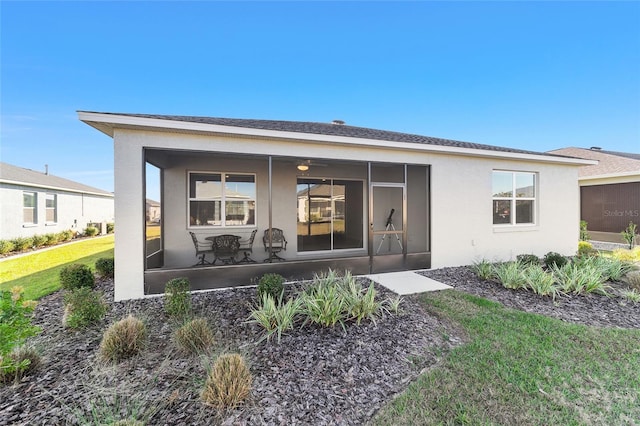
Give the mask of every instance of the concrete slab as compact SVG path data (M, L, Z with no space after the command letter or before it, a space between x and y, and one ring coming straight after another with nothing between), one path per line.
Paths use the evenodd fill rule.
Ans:
M379 284L400 295L406 295L410 294L449 289L453 287L423 276L411 271L403 271L399 272L386 273L366 275L364 276Z

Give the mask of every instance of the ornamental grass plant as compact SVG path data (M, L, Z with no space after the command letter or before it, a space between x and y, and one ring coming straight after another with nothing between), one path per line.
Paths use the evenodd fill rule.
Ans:
M201 399L205 405L211 406L217 409L222 409L233 408L241 404L250 395L253 379L244 359L240 354L234 353L224 354L218 357L208 371L204 387L201 393Z
M215 341L213 333L209 324L205 318L196 318L188 321L176 330L173 335L174 340L181 351L190 354L195 354L206 353Z
M105 331L99 349L100 354L103 359L116 363L136 355L145 348L147 337L147 329L144 323L132 315L130 315L113 324Z
M265 292L262 294L260 302L251 310L248 322L256 324L263 328L265 333L261 340L266 339L268 342L274 335L277 336L277 342L279 343L283 334L288 331L293 329L298 322L300 317L303 312L302 307L303 301L299 298L292 298L283 303L281 296L278 302L269 294Z
M516 261L510 261L512 262L507 262L496 265L494 274L496 278L505 288L512 289L519 289L526 288L526 283L523 271L525 269L521 263Z

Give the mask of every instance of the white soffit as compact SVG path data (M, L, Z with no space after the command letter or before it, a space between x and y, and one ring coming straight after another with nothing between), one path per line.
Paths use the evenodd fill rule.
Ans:
M111 137L114 135L114 129L119 128L144 130L155 129L181 131L201 133L239 135L254 137L329 143L344 145L382 148L456 155L483 157L553 163L579 166L597 164L597 161L574 158L560 157L553 156L467 148L415 143L400 142L341 136L271 130L229 126L145 117L78 111L78 116L80 120Z

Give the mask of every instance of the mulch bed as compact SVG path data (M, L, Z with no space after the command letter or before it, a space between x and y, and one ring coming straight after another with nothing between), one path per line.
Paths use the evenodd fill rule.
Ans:
M43 298L37 308L35 321L44 331L33 340L43 351L43 364L39 370L16 385L0 388L0 425L39 425L93 423L96 416L104 423L131 415L154 425L263 424L362 424L372 417L381 406L400 392L425 369L432 368L453 347L462 343L464 333L454 325L425 311L415 295L405 298L403 314L398 316L387 315L374 324L328 329L308 325L284 336L281 342L258 342L261 334L257 325L247 323L251 303L257 297L255 287L193 294L194 308L197 314L208 318L216 331L217 352L236 351L246 356L254 379L251 399L239 408L221 412L200 403L199 395L210 359L180 354L170 338L175 327L164 312L163 299L157 298L111 303L109 313L102 323L81 331L62 328L62 293L58 292ZM551 316L567 321L606 327L640 328L640 306L615 298L594 295L561 297L555 301L528 292L507 290L497 284L477 279L468 268L445 268L421 273L461 290L500 302L510 307ZM131 313L146 321L150 332L149 346L141 355L112 367L98 360L97 347L107 325ZM111 299L113 294L113 281L103 279L97 285ZM385 289L377 287L383 298L393 296Z

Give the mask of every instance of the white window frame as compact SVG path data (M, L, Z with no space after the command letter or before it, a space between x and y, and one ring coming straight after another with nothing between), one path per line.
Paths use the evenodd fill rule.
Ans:
M45 193L45 222L48 224L56 224L58 219L57 214L57 203L58 199L57 194L51 193ZM47 202L50 198L48 197L53 197L53 202L54 206L53 207L49 207L47 206ZM48 216L48 212L53 209L53 221L47 220Z
M188 229L211 229L234 228L257 228L258 206L257 200L258 190L257 173L238 172L204 171L188 171L187 176L187 215L186 220ZM192 201L210 201L213 199L203 198L191 197L191 174L220 175L221 179L221 194L220 203L221 201L220 225L191 225L190 221L191 213L190 209ZM240 225L226 225L226 200L225 189L227 176L239 176L253 176L254 183L256 190L255 197L252 201L254 202L254 224Z
M38 193L34 191L23 191L23 217L22 221L24 226L32 226L38 224L38 211L37 207L38 203ZM34 207L28 207L24 205L24 195L29 194L33 196L34 203ZM31 209L33 221L29 222L25 222L24 219L25 216L24 213L26 209Z
M494 227L531 227L537 225L538 195L539 190L538 185L538 173L530 171L508 170L496 169L492 171L492 186L493 184L493 178L495 173L511 173L511 189L512 195L509 197L498 197L493 195L493 186L492 189L492 223ZM516 183L516 178L518 174L522 174L531 175L533 178L533 197L518 197L516 193L517 186ZM494 201L510 201L510 223L493 223L494 217L493 207ZM532 221L525 223L517 223L517 215L516 202L519 201L532 201Z

